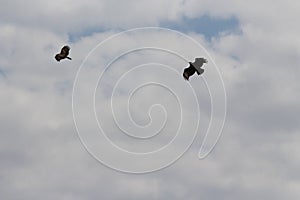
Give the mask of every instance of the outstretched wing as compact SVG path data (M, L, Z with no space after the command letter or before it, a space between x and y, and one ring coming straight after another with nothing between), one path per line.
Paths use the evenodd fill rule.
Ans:
M61 50L60 54L65 58L69 55L70 47L68 46L64 46Z
M204 63L207 63L207 60L203 58L197 58L194 60L196 61L190 64L196 69L198 75L202 74L204 71L201 67L202 67Z
M207 61L207 60L203 58L197 58L196 57L195 62L192 63L193 66L197 68L198 67L202 67L203 64L208 62Z

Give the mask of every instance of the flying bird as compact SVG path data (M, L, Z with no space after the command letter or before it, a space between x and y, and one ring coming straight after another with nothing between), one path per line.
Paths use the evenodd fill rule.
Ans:
M193 75L196 71L198 75L201 75L204 71L205 70L201 68L205 62L206 64L207 62L208 61L204 58L196 58L194 63L190 62L189 63L189 67L188 67L184 69L183 76L185 80L189 80L189 77Z
M70 49L70 47L68 46L63 46L60 53L55 55L55 59L59 62L61 60L66 58L70 60L73 60L69 57L68 57Z

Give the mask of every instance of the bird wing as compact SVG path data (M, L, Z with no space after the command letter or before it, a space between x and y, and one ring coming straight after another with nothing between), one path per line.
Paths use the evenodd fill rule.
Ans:
M60 54L65 57L67 57L69 53L70 49L70 47L68 46L64 46L61 50Z
M196 70L198 75L202 74L204 71L201 67L202 67L204 63L207 63L207 60L203 58L196 58L195 61L196 62L190 63Z

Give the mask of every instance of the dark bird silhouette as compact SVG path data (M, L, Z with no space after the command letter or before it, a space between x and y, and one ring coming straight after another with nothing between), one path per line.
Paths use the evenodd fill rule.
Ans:
M206 64L207 62L207 60L203 58L196 58L194 63L190 62L189 63L189 67L185 68L183 74L183 76L185 80L189 80L190 75L191 77L196 71L198 75L201 75L204 71L205 70L201 68L205 62Z
M73 60L69 57L68 57L70 49L70 47L68 46L63 46L60 53L55 55L55 59L59 62L61 60L66 58L70 60Z

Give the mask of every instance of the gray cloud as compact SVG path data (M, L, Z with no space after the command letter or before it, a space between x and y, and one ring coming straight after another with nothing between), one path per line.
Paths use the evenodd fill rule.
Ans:
M88 3L63 1L58 2L34 1L5 1L1 2L0 39L0 68L6 77L0 75L0 97L1 101L0 114L0 199L7 199L104 199L275 199L299 199L299 134L299 86L298 81L299 67L299 29L294 22L299 16L299 3L292 1L270 1L241 3L233 1L153 1L149 2L133 1L116 2L112 1L92 1ZM139 26L155 26L166 21L181 22L183 17L196 18L204 15L228 19L233 15L239 22L240 33L230 32L213 37L211 41L206 41L203 35L196 33L190 34L208 49L220 68L225 82L228 98L228 111L225 128L222 137L213 153L206 160L197 160L197 154L204 135L199 133L189 152L173 165L158 172L142 175L123 174L109 169L93 159L84 149L77 136L72 118L71 101L72 84L77 70L87 53L98 43L119 30ZM73 62L56 63L53 56L61 46L68 42L70 34L78 35L76 40L71 42ZM201 103L202 112L201 130L205 132L210 114L210 105L205 88L202 84L196 91ZM158 61L169 62L179 71L185 66L170 60L168 55L160 55ZM177 44L176 38L159 35L161 43L168 42ZM146 57L142 54L137 54L141 62L155 58L155 56ZM102 58L109 58L115 49L108 49ZM121 48L135 41L130 39L115 48ZM138 58L123 59L124 66ZM110 121L106 124L115 130ZM117 74L112 70L112 77ZM192 80L192 84L200 83ZM136 111L136 116L142 113Z

